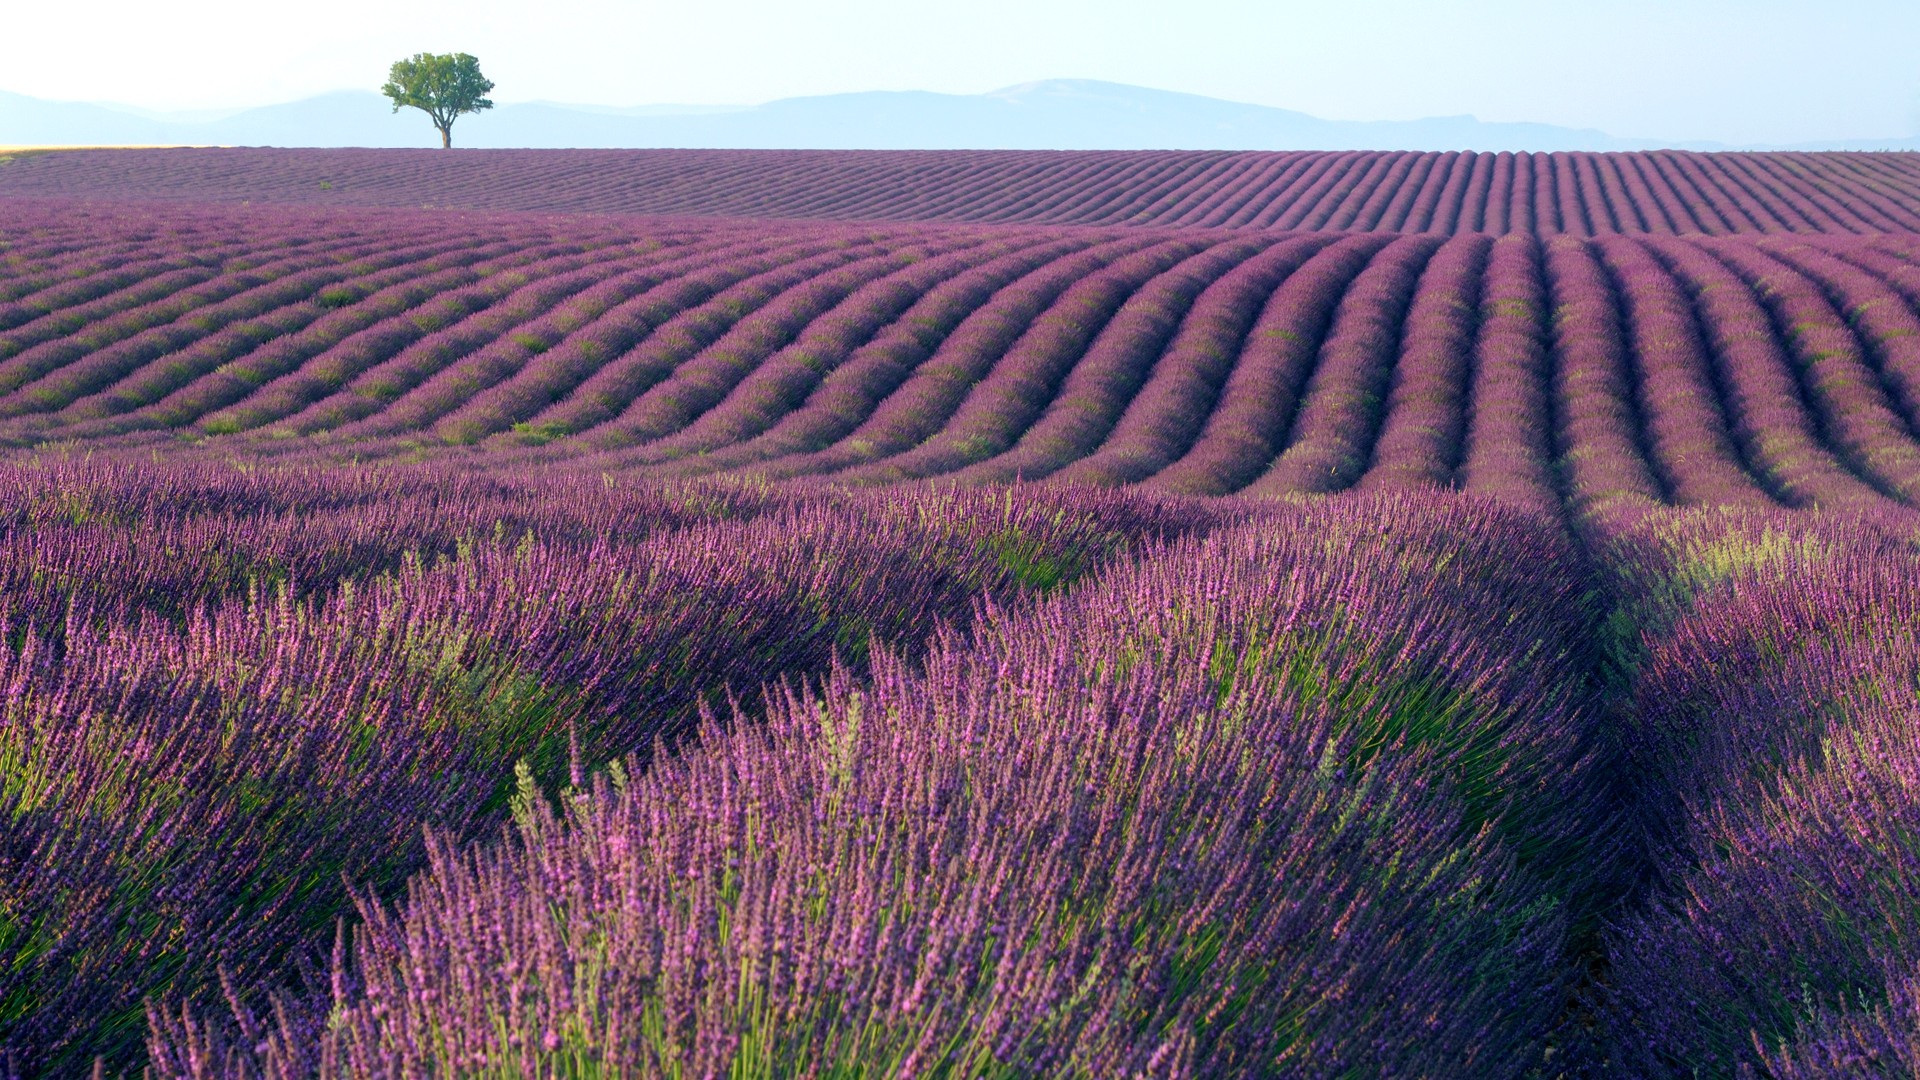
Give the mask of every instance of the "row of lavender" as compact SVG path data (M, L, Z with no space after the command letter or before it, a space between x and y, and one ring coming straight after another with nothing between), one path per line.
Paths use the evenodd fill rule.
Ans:
M1697 505L1911 505L1920 494L1920 251L1907 241L1529 239L969 229L591 225L511 218L467 220L475 236L450 237L433 217L302 212L100 211L75 218L40 207L32 235L11 242L0 292L0 431L19 446L63 442L175 449L183 436L220 452L327 460L435 452L491 463L575 463L679 477L734 472L875 484L950 475L967 483L1050 478L1191 494L1263 494L1452 487L1585 511L1622 499Z
M1781 1078L1910 1076L1920 1069L1920 874L1920 789L1914 771L1920 737L1920 534L1910 514L1801 515L1720 509L1627 515L1611 524L1604 560L1625 600L1618 621L1640 632L1626 642L1633 706L1620 751L1638 788L1628 800L1642 863L1638 894L1608 930L1611 967L1596 1005L1606 1053L1618 1075L1764 1076Z
M387 898L428 858L422 827L451 842L491 832L508 815L519 765L533 784L579 783L582 769L622 760L635 777L734 693L752 715L765 681L866 669L873 642L895 642L911 656L941 624L963 625L977 602L1012 606L1100 567L1131 547L1201 527L1229 511L1087 492L1062 500L1023 493L900 492L857 497L724 486L642 487L598 477L488 478L431 471L273 474L97 464L4 473L0 685L0 1074L72 1075L101 1055L116 1068L138 1062L149 1000L202 1000L225 980L248 987L292 979L352 911L350 885Z
M1905 1075L1917 1066L1911 850L1917 556L1912 518L1807 518L1739 512L1614 519L1604 569L1621 600L1610 650L1632 675L1632 705L1602 723L1593 698L1599 613L1556 528L1484 506L1378 499L1273 515L1156 552L1072 595L1015 613L991 613L915 667L882 655L868 684L846 676L776 697L763 721L716 728L672 767L563 794L557 810L523 788L520 819L492 850L440 845L403 905L361 901L365 929L334 953L329 990L218 1021L184 1008L155 1016L154 1048L175 1075L399 1075L431 1071L567 1076L592 1063L618 1072L1188 1075L1512 1075L1583 1066L1623 1075ZM1566 936L1603 914L1607 972L1581 995Z
M232 750L226 803L170 812L182 782L140 785L143 830L194 833L193 860L225 854L215 884L174 851L171 878L145 881L143 926L183 916L167 899L192 889L196 922L140 943L99 933L88 944L140 958L157 976L138 991L75 978L80 963L29 968L68 1008L36 1010L30 1024L65 1018L76 1064L125 1018L104 1006L148 996L149 1061L158 1075L1350 1075L1356 1070L1522 1076L1545 1061L1575 998L1568 934L1590 929L1625 868L1587 628L1600 614L1577 551L1557 524L1489 503L1391 496L1307 509L1050 490L837 496L696 488L752 522L663 532L631 551L478 545L433 568L405 562L387 579L338 587L317 607L247 601L190 621L171 655L226 681L228 712L161 708L202 739L234 709L289 710L276 656L331 651L341 691L297 708L307 745L266 761ZM798 568L744 574L765 592L714 614L711 592L733 584L685 552L718 553L753 536L758 559L857 567L813 586L808 615L838 629L870 624L884 643L868 653L840 634L841 664L792 646L779 588ZM109 654L67 629L67 684L129 677L129 647ZM732 661L766 676L820 675L727 700L697 688L739 684ZM45 716L84 697L26 677L26 699ZM693 743L640 744L696 709L704 719ZM395 704L370 722L359 669ZM626 498L678 506L690 492L639 489ZM671 576L644 567L670 550L688 572ZM43 796L25 835L55 833ZM166 628L147 626L139 647L165 650ZM635 592L607 616L586 599ZM888 559L917 566L869 583ZM352 893L319 880L345 871Z
M0 195L133 200L172 199L530 211L832 219L1496 234L1898 233L1920 228L1920 174L1902 154L1492 153L1338 152L1225 153L1221 152L498 151L449 155L414 151L200 149L87 151L21 156L0 165Z

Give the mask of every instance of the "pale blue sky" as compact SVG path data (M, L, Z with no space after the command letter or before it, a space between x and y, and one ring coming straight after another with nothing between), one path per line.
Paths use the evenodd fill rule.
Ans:
M913 89L973 93L1045 78L1096 78L1290 108L1336 119L1398 119L1454 114L1594 127L1622 136L1754 143L1920 134L1920 2L1905 0L1272 0L717 0L331 0L283 5L272 0L9 0L0 47L0 89L49 98L123 102L162 110L264 104L345 88L375 89L392 59L418 51L472 51L498 85L496 101L546 100L594 104L754 103L787 96L873 89Z

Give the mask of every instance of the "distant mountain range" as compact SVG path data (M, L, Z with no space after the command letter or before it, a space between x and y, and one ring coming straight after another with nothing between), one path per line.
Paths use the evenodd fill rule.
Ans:
M1332 121L1289 110L1100 81L1051 79L972 96L921 92L869 92L783 99L757 106L647 106L626 108L541 102L510 104L459 119L454 128L455 144L466 147L939 149L1512 150L1761 149L1706 142L1669 142L1615 137L1599 131L1530 123L1490 122L1464 116L1374 122ZM302 147L403 147L436 145L438 139L423 113L409 109L395 115L386 99L373 91L340 91L290 103L226 112L161 113L119 105L48 101L0 91L0 145L194 144ZM1917 149L1920 139L1905 138L1798 145L1791 149Z

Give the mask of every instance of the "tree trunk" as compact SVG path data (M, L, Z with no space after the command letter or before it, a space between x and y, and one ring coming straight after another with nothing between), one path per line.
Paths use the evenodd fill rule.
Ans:
M442 148L445 149L451 148L450 125L439 127L440 133L442 137Z

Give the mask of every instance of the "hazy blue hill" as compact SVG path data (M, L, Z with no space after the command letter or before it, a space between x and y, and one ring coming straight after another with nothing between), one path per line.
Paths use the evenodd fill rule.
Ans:
M404 147L422 144L421 128L435 144L438 138L424 114L394 115L389 100L372 91L340 91L298 101L250 109L211 123L191 125L206 135L189 141L228 145ZM455 133L464 134L458 124Z
M756 106L602 106L540 102L511 104L458 121L455 144L470 147L635 147L953 149L1184 149L1629 150L1673 146L1718 150L1714 143L1669 144L1547 124L1490 122L1466 116L1371 122L1333 121L1290 110L1098 81L1053 79L970 96L924 92L867 92L784 99ZM155 113L119 106L47 101L0 92L0 143L173 143L294 146L432 146L437 138L423 116L411 109L395 115L385 99L373 91L341 91L294 102L236 111L224 116ZM1822 149L1910 149L1912 138L1824 145Z
M178 136L181 125L92 104L46 101L0 91L0 144L56 144L145 143L186 141Z

